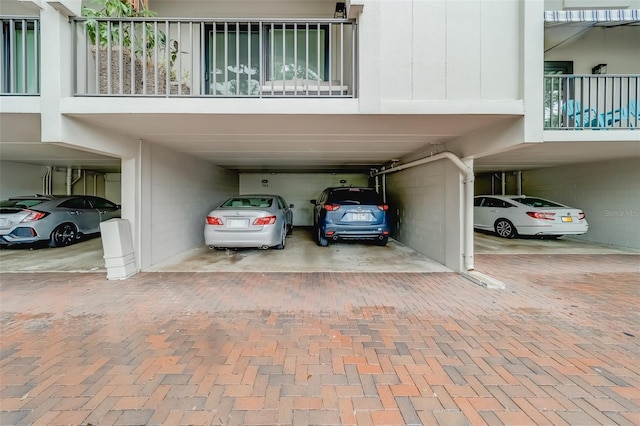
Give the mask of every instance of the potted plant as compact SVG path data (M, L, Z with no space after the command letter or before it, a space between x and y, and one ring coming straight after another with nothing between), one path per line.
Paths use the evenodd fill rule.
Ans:
M82 15L87 18L85 22L88 39L98 67L99 94L166 94L166 67L162 66L155 60L156 50L162 52L166 47L167 34L154 28L153 23L129 20L113 21L108 18L143 18L156 17L156 13L146 8L143 1L139 10L135 9L132 3L126 0L94 0L98 8L82 6Z

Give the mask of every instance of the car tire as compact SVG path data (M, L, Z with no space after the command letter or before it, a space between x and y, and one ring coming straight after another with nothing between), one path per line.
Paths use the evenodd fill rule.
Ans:
M388 242L388 237L384 237L381 239L375 240L375 245L380 246L386 246Z
M286 227L284 228L283 229L281 235L281 243L276 246L274 247L279 250L283 250L286 246L286 239L287 231Z
M494 223L494 228L497 235L503 238L514 238L517 234L516 228L514 226L509 220L505 219L499 219Z
M322 247L324 247L328 246L328 241L322 233L320 228L318 228L317 233L317 244Z
M55 228L50 237L49 244L50 247L61 247L70 245L76 242L79 238L79 234L76 226L70 223L64 223Z
M293 231L293 225L291 224L287 226L287 230L286 235L292 235Z

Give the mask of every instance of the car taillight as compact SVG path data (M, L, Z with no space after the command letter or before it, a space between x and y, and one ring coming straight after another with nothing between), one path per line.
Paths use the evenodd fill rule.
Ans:
M327 204L322 207L327 211L337 211L341 206L338 204Z
M527 212L526 214L531 217L537 219L550 220L554 220L555 213L551 212Z
M22 223L27 222L31 222L39 220L47 216L50 213L46 213L32 210L24 210L22 211L28 213L28 215L20 222Z
M578 213L579 220L583 220L587 217L586 216L584 212L579 212L579 215Z
M380 210L385 211L387 211L389 207L388 205L384 204L383 205L379 205L377 206Z
M268 216L264 217L260 217L255 219L253 223L253 225L271 225L276 223L276 216Z
M206 219L207 224L209 225L213 225L222 226L223 224L222 220L221 219L217 217L207 216Z

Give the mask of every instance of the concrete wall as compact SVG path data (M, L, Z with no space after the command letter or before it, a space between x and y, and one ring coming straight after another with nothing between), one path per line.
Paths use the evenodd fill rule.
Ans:
M320 194L326 187L337 186L369 186L368 176L361 174L340 173L336 174L304 173L280 173L276 174L264 173L240 173L240 194L259 193L277 194L283 196L287 202L294 205L294 226L313 226L313 206L310 202L311 199L317 199ZM266 184L261 181L268 180ZM341 180L346 181L341 184Z
M158 145L150 145L148 149L149 155L143 162L144 175L149 177L148 181L143 183L143 187L149 187L148 201L149 205L141 207L146 214L140 219L151 226L144 229L142 237L144 247L151 253L140 265L143 269L157 263L165 261L171 257L204 244L203 232L206 215L227 197L238 192L238 174L225 170L193 157L181 154Z
M386 185L390 208L390 218L393 222L392 235L404 244L454 270L461 270L462 266L462 215L459 170L446 159L394 173L388 174Z
M587 241L623 247L640 249L640 156L625 160L582 164L562 167L548 168L523 172L523 190L525 194L548 198L572 206L583 209L590 226L588 233L577 238Z
M11 196L24 195L29 195L43 192L43 187L42 178L47 170L44 166L27 164L7 161L0 161L0 199L6 199Z

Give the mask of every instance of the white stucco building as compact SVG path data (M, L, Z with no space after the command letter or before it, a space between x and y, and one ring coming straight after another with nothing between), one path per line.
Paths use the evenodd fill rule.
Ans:
M592 227L582 239L624 247L640 248L640 4L640 0L354 0L346 3L343 17L333 0L272 0L149 1L156 18L103 21L105 35L99 50L81 15L79 0L1 0L2 32L2 95L0 99L0 196L45 192L96 193L122 204L122 215L131 225L137 269L144 270L202 244L205 213L231 193L263 191L278 192L296 205L296 225L311 225L310 199L330 184L376 185L393 205L394 238L458 272L473 268L473 194L525 192L581 207Z

